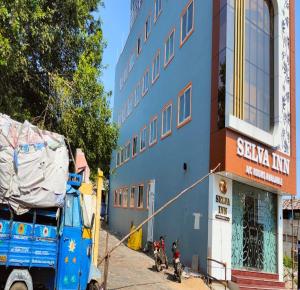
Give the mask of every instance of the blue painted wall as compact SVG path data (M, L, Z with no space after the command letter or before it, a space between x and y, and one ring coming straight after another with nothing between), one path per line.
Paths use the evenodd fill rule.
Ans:
M146 68L150 66L150 76L152 76L152 61L157 50L161 50L160 78L150 88L148 92L125 122L120 129L119 146L125 145L135 135L140 133L141 128L145 125L149 128L150 117L158 114L158 143L149 148L149 133L147 129L147 150L113 171L111 178L111 188L109 208L109 219L111 229L124 234L128 232L132 220L136 225L148 216L148 211L135 209L115 208L113 204L114 189L124 186L145 183L145 193L148 180L155 179L156 184L155 199L156 210L177 193L186 188L209 171L210 137L211 70L212 48L212 23L213 1L207 0L195 1L194 32L184 45L180 49L180 15L189 0L177 0L175 5L173 0L163 0L163 11L155 24L153 23L154 1L146 0L132 28L116 68L114 115L114 121L117 122L118 113L142 77ZM209 189L208 180L188 193L169 208L155 218L154 227L154 238L158 239L160 235L167 235L167 247L170 253L172 240L179 239L184 264L191 264L192 255L200 255L200 269L206 270L208 227L208 197ZM133 68L123 89L119 90L119 80L131 53L135 47L138 35L143 34L145 21L150 12L152 13L152 24L150 37L146 43L143 42L141 55L137 59ZM190 82L192 82L192 121L181 128L177 130L177 94ZM161 128L161 112L164 105L171 99L173 103L172 134L165 139L160 140ZM175 27L175 57L168 67L164 70L164 45L165 39L173 27ZM193 213L201 213L200 230L194 230L194 218ZM113 152L112 168L116 168L116 152ZM183 170L183 162L187 163L187 172ZM143 233L145 243L147 231L145 226ZM143 199L146 205L146 192Z

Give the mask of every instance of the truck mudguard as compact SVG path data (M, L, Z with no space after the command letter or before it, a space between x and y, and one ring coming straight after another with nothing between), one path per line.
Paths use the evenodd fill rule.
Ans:
M9 276L9 277L7 280L4 290L9 290L12 285L16 282L24 282L29 290L33 290L33 285L32 278L28 270L24 270L14 269Z

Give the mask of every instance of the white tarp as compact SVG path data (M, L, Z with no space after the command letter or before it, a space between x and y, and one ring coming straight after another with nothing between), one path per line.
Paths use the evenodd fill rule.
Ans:
M69 162L68 151L65 144L64 137L58 134L42 130L26 121L22 124L13 120L6 115L0 114L0 204L9 204L17 214L22 214L33 208L59 207L63 206L65 196Z

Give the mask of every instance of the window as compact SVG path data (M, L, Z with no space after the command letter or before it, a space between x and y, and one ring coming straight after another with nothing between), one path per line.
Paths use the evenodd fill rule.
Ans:
M147 134L146 126L141 130L140 139L140 150L141 152L145 150L146 148L146 134L147 136L146 132Z
M141 92L141 83L139 82L136 87L134 94L134 104L136 107L139 103L141 98L142 93Z
M191 108L192 88L192 83L190 83L179 93L178 98L178 117L177 122L179 128L191 120Z
M274 56L274 13L272 4L270 0L259 0L255 1L245 0L245 8L245 65L244 88L244 120L257 127L268 132L272 129L274 114Z
M114 206L117 206L118 204L118 190L115 190L114 193Z
M165 43L165 64L164 62L165 67L170 63L174 56L174 45L175 29L173 29L171 33L169 35Z
M183 11L181 17L181 47L192 33L194 25L194 0L190 1Z
M120 112L119 111L118 116L117 125L120 127L122 123L122 113Z
M132 53L129 60L129 73L131 71L134 65L135 58L135 54L133 53Z
M148 39L151 31L151 19L150 14L147 18L145 25L145 41Z
M149 86L149 67L144 74L142 82L142 93L143 91L142 96L143 96L148 92Z
M122 206L123 195L122 190L119 189L118 192L118 206L122 207L120 206Z
M128 207L128 188L124 188L123 190L122 188L123 202L122 206L126 208Z
M152 83L153 83L158 79L160 70L160 51L158 51L154 58L152 66Z
M130 195L130 207L133 208L135 207L135 195L137 188L136 186L132 186L131 188Z
M154 9L155 14L154 15L154 22L156 22L158 18L162 11L162 0L155 0Z
M124 146L121 150L121 163L122 165L125 161L125 151L126 153L125 148Z
M121 156L120 151L117 151L116 154L116 166L119 167L121 163Z
M125 147L125 161L128 161L130 159L131 149L131 144L132 143L128 142Z
M149 128L149 144L150 146L155 144L157 141L157 116L156 116L151 120Z
M142 46L141 38L140 36L137 41L137 54L138 56L141 52L142 47L141 44Z
M123 86L123 77L121 74L119 85L119 89L122 90Z
M171 133L172 114L172 103L168 103L164 108L162 112L162 138L169 136Z
M138 136L134 136L133 138L132 153L132 157L135 157L137 155L138 149Z
M143 203L144 189L144 185L139 185L138 188L138 202L137 207L139 208L143 208Z
M127 106L125 104L122 109L122 123L124 123L126 119L127 110Z
M126 118L124 119L127 119L129 115L129 100L128 98L124 105L125 109L125 114Z
M132 94L129 96L128 103L128 116L132 113L134 105L134 94Z

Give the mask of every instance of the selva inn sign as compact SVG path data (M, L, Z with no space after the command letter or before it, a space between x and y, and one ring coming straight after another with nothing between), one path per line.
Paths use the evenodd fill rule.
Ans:
M290 174L290 160L274 152L269 153L268 149L262 147L239 137L237 140L237 156L247 159L251 161L267 168L272 168L272 170L280 174L283 174L287 176ZM283 186L283 179L279 176L274 175L263 170L247 165L246 168L246 174L266 181L276 185Z

